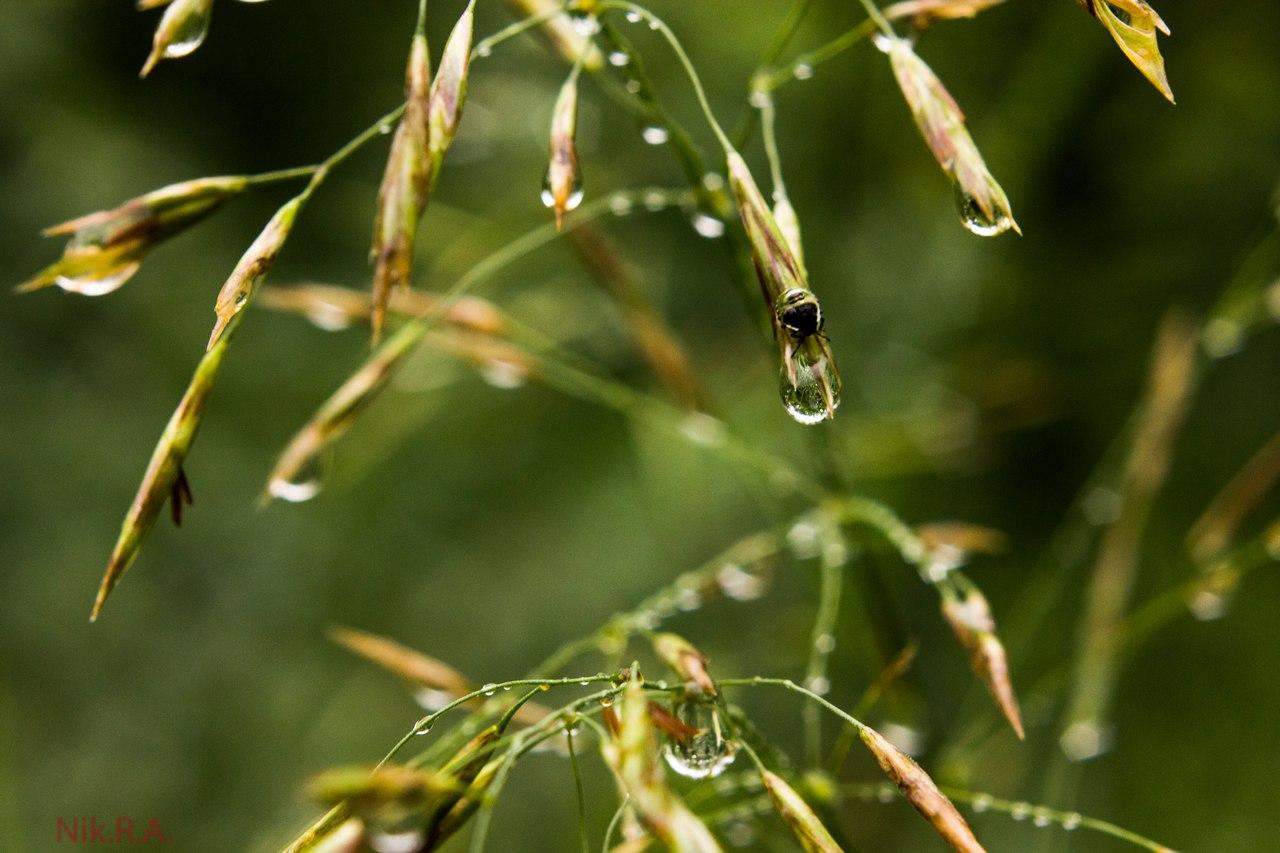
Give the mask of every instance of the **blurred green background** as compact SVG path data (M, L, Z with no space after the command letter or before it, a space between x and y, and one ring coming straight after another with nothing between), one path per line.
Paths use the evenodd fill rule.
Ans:
M96 626L85 619L109 549L152 447L204 348L215 292L284 192L257 192L155 252L132 283L110 297L3 296L0 331L0 849L53 850L55 818L83 815L158 817L178 850L273 849L313 815L302 782L320 768L379 758L418 714L407 690L326 640L325 627L341 623L396 637L486 681L516 677L548 652L752 531L790 519L803 505L761 498L759 486L709 454L539 385L501 392L441 356L421 359L340 444L328 488L310 504L254 508L273 455L368 350L363 330L327 335L294 318L255 310L239 333L187 471L197 499L180 533L163 520ZM1075 496L1121 432L1142 389L1155 327L1170 305L1205 312L1273 223L1269 210L1280 163L1280 5L1160 0L1174 37L1162 41L1178 106L1167 105L1123 58L1104 31L1067 0L1014 0L971 21L936 25L918 47L966 110L974 136L1011 198L1026 236L980 240L958 226L948 187L917 136L882 56L865 43L777 93L782 159L846 388L830 444L851 484L917 522L960 518L1006 531L1010 549L971 567L1006 626L1029 598L1046 605L1043 616L1007 635L1030 726L1025 746L1001 730L936 610L936 596L905 567L873 549L855 574L875 588L848 594L833 665L832 700L851 707L873 676L855 642L869 621L922 649L903 689L871 721L910 725L924 737L923 764L977 789L1098 815L1185 850L1274 850L1280 749L1276 571L1254 573L1220 621L1172 620L1126 665L1115 700L1115 749L1080 768L1075 784L1051 792L1063 683L1050 676L1074 660L1089 560L1065 567L1043 556ZM186 177L263 170L316 161L398 101L412 1L219 3L206 46L137 80L156 18L117 0L0 3L0 280L18 283L58 254L39 228ZM421 232L418 281L440 290L479 257L548 218L538 201L549 109L566 68L534 38L523 38L475 66L461 133ZM776 357L742 307L725 254L676 211L603 221L690 352L710 396L738 434L815 472L824 452L808 430L789 421L776 400ZM1205 376L1144 539L1136 597L1142 600L1190 576L1181 541L1200 510L1280 423L1280 335L1267 332ZM552 245L480 288L513 314L656 394L612 303L563 246ZM784 561L771 594L753 604L714 603L671 624L710 653L718 673L802 676L814 603L813 563ZM375 144L335 175L302 218L272 278L367 286L370 215L385 148ZM745 107L745 83L789 3L656 1L706 78L715 110L729 122ZM633 120L585 83L580 136L588 198L622 187L681 184L668 151L641 143ZM490 850L557 850L574 846L571 778L562 759L538 755L520 766L496 816ZM841 816L859 849L905 851L940 847L905 805L853 804ZM973 823L992 850L1113 850L1116 841L982 814ZM638 27L634 36L668 105L709 145L686 84L663 44ZM741 694L763 729L799 756L798 703L786 694ZM855 3L817 2L794 46L814 47L862 20ZM590 824L598 835L616 803L593 761ZM942 755L963 723L986 722L990 731L960 760ZM430 32L437 52L462 3L434 0ZM481 2L476 32L491 33L511 20L499 3ZM754 847L788 849L775 824L765 824ZM1062 583L1057 599L1036 599L1050 575ZM876 780L869 762L857 761L848 778ZM1280 510L1273 495L1245 533ZM764 184L758 140L747 153Z

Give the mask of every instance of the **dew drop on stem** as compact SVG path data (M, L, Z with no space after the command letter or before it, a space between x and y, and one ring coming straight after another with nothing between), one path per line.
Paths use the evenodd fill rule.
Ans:
M291 476L274 476L268 484L268 492L272 497L292 503L301 503L311 500L322 491L324 482L324 470L318 456L311 458L305 465Z
M668 129L660 125L648 125L641 129L641 135L644 141L651 145L661 145L667 142L669 138L669 133Z
M104 270L98 270L78 277L61 276L56 279L56 285L64 291L86 296L102 296L113 292L118 289L134 275L140 266L137 261Z
M671 738L662 752L669 767L679 775L693 779L713 778L720 775L735 760L736 746L725 736L717 706L702 698L689 698L678 703L674 710L675 717L696 732L682 741Z

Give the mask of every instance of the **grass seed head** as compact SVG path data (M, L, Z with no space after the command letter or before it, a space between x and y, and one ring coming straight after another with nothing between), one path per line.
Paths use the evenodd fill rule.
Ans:
M218 294L215 305L216 320L208 345L210 349L218 343L238 319L275 262L291 231L297 215L307 197L305 191L284 204L274 215L243 256Z
M28 292L55 284L65 290L86 295L104 295L120 287L137 271L143 258L160 243L198 223L245 189L249 182L242 175L196 179L167 186L126 202L113 209L94 213L45 229L45 236L68 236L69 240L60 259L17 288L18 292Z
M886 18L890 20L910 19L913 27L922 31L935 21L975 17L979 13L1004 2L1004 0L903 0L886 7L883 11Z
M665 632L653 635L652 642L655 653L689 686L697 692L709 697L714 697L719 693L715 684L708 671L708 658L698 649L682 637L673 633Z
M984 853L984 849L973 834L967 823L951 801L941 793L929 775L910 758L872 728L864 726L859 729L860 739L876 759L884 772L897 786L906 799L926 818L942 838L960 853Z
M161 59L178 58L186 56L198 49L207 35L214 0L172 0L157 26L153 39L153 47L139 75L145 78ZM151 2L146 8L160 4Z
M945 592L942 603L942 612L962 646L969 652L972 669L986 686L1019 739L1025 738L1019 705L1011 683L1006 652L995 631L996 625L986 598L978 589L970 584L960 594Z
M1171 104L1175 99L1168 81L1162 56L1159 48L1157 34L1170 35L1170 29L1150 5L1143 0L1078 0L1083 7L1106 28L1121 50L1131 62Z
M760 772L766 791L777 812L784 820L803 848L810 853L840 853L842 849L803 798L777 774L762 768Z
M427 206L432 182L433 162L429 152L428 118L430 89L430 72L426 35L419 33L414 36L406 72L406 107L393 139L379 192L372 251L375 265L371 322L375 343L381 336L389 297L394 289L407 290L412 282L413 251L418 224Z
M972 232L981 236L992 236L1011 229L1021 233L1013 217L1008 199L1000 185L991 174L967 129L962 111L929 66L916 54L910 42L902 38L878 36L877 43L888 55L897 81L918 128L935 159L954 184L958 209L963 223Z
M470 0L447 40L435 80L431 84L428 109L429 145L434 168L438 170L440 161L451 144L456 133L467 91L470 55L472 48L475 0Z
M545 205L553 209L557 228L561 228L564 214L574 209L581 203L583 193L576 146L576 135L579 73L576 66L561 88L553 109L550 136L548 168L545 179L542 199Z
M721 849L705 825L668 787L658 755L646 696L641 678L637 672L627 684L618 702L618 732L602 743L602 753L606 763L614 773L630 799L630 803L650 832L673 850L682 853L712 853Z
M134 561L166 501L182 501L190 496L183 469L183 464L200 426L219 373L227 344L226 338L203 356L183 397L171 417L152 455L142 481L126 516L104 573L91 613L91 622L98 618L109 594Z

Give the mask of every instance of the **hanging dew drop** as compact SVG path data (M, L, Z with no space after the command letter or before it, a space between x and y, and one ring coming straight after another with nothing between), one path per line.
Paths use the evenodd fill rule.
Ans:
M422 848L423 834L417 829L401 832L370 832L368 837L369 846L377 853L412 853Z
M651 145L661 145L667 142L669 138L669 132L666 128L659 125L649 125L642 128L641 135L645 142Z
M625 216L631 213L633 209L633 203L630 197L623 193L616 193L609 197L608 203L611 213L617 216Z
M483 58L489 58L492 54L492 46L487 42L483 42L477 46L476 51L478 57Z
M625 17L626 21L630 23L639 23L642 19L642 15L636 11L632 10L626 12Z
M528 378L528 371L524 365L494 358L479 368L479 373L484 382L492 387L503 390L513 390L524 386Z
M818 423L831 417L840 403L840 380L830 360L824 354L813 358L808 347L801 347L792 356L795 379L793 384L788 366L783 364L780 377L780 395L787 412L799 423L809 425Z
M1033 818L1033 823L1036 827L1043 828L1048 827L1052 822L1052 816L1044 810L1036 809Z
M642 88L641 83L637 80L631 79L626 81L625 87L628 92L632 94L638 94Z
M679 775L693 779L713 778L719 776L735 760L736 746L726 738L716 706L702 699L686 699L674 708L675 717L697 731L683 741L671 740L663 750L664 759L670 768Z
M1063 818L1061 825L1064 830L1071 831L1077 829L1081 824L1083 820L1083 816L1078 813L1070 813Z
M793 67L793 76L798 80L806 80L811 79L814 73L813 66L807 63L799 63Z
M716 239L723 236L725 229L725 225L723 221L711 215L698 211L691 218L691 224L697 234L708 239Z
M575 30L581 35L586 37L590 37L599 33L600 29L600 25L598 20L595 16L587 14L576 14L571 12L572 23Z
M630 58L626 52L620 51L613 51L608 54L608 60L610 64L615 67L623 67L629 64Z
M208 33L212 3L205 10L187 14L183 18L163 52L165 58L179 58L187 56L200 47Z
M975 235L985 237L996 236L1014 227L1014 220L1006 214L998 213L991 215L986 214L978 202L958 185L955 189L955 200L958 212L965 228Z
M57 278L56 285L64 291L87 296L102 296L113 292L121 287L136 273L140 266L140 262L135 261L120 266L75 277L61 276Z
M992 805L992 798L984 794L981 794L974 797L972 801L972 807L975 813L982 813L987 811Z
M324 472L318 456L313 456L290 476L274 476L269 482L267 491L272 497L292 503L300 503L308 501L317 496L323 488Z

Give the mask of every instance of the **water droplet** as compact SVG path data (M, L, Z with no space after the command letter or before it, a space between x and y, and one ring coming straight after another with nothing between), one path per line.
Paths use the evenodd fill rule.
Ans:
M890 721L882 724L879 728L884 738L906 754L913 756L919 756L924 752L926 741L925 733L919 729L905 724Z
M992 798L984 794L979 794L974 797L972 801L973 812L980 813L986 812L992 805Z
M1202 333L1202 341L1207 354L1212 358L1220 358L1233 354L1239 350L1243 342L1244 335L1240 323L1229 318L1217 317L1207 322Z
M793 75L798 80L806 80L812 78L814 71L812 65L805 63L799 63L793 67Z
M722 591L727 597L737 601L748 601L757 599L764 593L765 583L761 578L746 571L736 564L726 564L717 574L717 581Z
M681 433L691 441L700 446L707 447L716 447L723 443L725 432L724 425L714 417L700 412L694 412L685 417L680 426Z
M715 239L723 236L725 229L724 221L697 210L691 218L691 224L697 234L708 239Z
M180 58L190 54L200 47L208 32L212 5L210 2L203 11L186 12L178 23L163 53L164 58Z
M664 748L664 758L673 771L685 777L695 779L713 778L720 775L735 760L736 746L724 736L718 709L715 705L703 700L691 698L681 702L674 708L675 717L698 732L683 742L670 740Z
M630 63L630 56L624 51L619 50L608 53L608 60L610 64L615 67L623 67Z
M1014 227L1014 220L1006 213L997 211L992 216L985 213L975 198L969 195L957 184L955 188L955 198L957 209L964 227L977 236L988 237L998 235Z
M587 37L593 36L599 33L600 29L600 24L597 18L593 15L581 13L570 12L570 16L574 29L581 35Z
M651 19L648 24L650 30L656 31L659 30L661 25L657 19Z
M1078 813L1070 813L1064 817L1061 824L1062 828L1068 831L1074 830L1080 826L1083 820L1083 816Z
M892 802L895 796L895 790L890 784L881 784L876 793L877 799L882 803L888 803Z
M59 276L56 281L57 286L67 292L88 296L100 296L108 294L118 289L136 273L140 266L139 260L105 270L96 271L77 277Z
M1012 819L1016 821L1024 820L1030 815L1031 807L1026 803L1015 803L1011 808L1009 813Z
M633 203L630 197L624 193L619 192L610 196L608 202L610 210L615 216L624 216L630 214L633 209Z
M1037 827L1043 828L1049 826L1052 822L1052 815L1046 809L1038 808L1033 811L1033 824Z
M1193 616L1200 621L1212 621L1222 618L1227 614L1229 601L1227 597L1218 592L1207 589L1203 589L1196 592L1189 602L1188 606Z
M708 172L702 176L702 184L709 192L718 192L724 188L725 182L723 177L719 174L715 172Z
M628 23L637 23L642 20L642 16L639 12L632 10L625 12L625 18Z
M383 122L378 127L378 133L382 135L387 135L391 133L395 126L393 122Z
M1082 510L1088 522L1096 526L1101 526L1113 522L1118 516L1121 508L1122 498L1115 490L1101 486L1097 486L1090 490L1082 502Z
M424 736L429 734L432 728L432 725L428 724L427 725L423 725L415 729L414 734L417 736Z
M768 107L771 100L771 97L768 92L757 90L751 93L749 97L749 102L751 106L757 109L764 109Z
M650 212L657 212L666 208L668 203L667 195L661 191L653 190L645 193L642 199L645 208Z
M423 687L415 692L414 699L419 706L429 712L435 712L440 710L450 703L454 698L452 694L445 691L427 687Z
M485 696L491 696L495 694L497 690L497 685L492 683L487 683L480 688Z
M565 200L564 208L566 212L574 210L583 202L584 192L580 174L575 172L573 182L568 195ZM543 185L540 195L540 200L545 207L550 209L556 207L556 195L552 188L550 170L544 177Z
M632 94L637 94L641 91L642 87L641 83L637 80L631 79L626 81L625 87L628 92Z
M614 703L614 698L612 694L603 696L599 699L599 705L603 708L610 708Z
M272 497L292 503L301 503L312 499L320 493L323 487L324 471L319 456L312 456L291 476L275 476L269 482L267 491Z
M528 377L528 371L525 365L511 361L499 359L491 359L479 368L479 374L483 380L492 387L504 390L518 389L526 384Z
M697 610L702 604L702 597L696 590L690 589L684 589L679 592L677 598L677 605L679 609L687 612Z
M388 832L376 831L368 834L368 844L377 853L412 853L422 848L423 834L419 829L400 832Z
M1070 761L1082 761L1091 759L1109 750L1112 744L1112 735L1110 729L1104 727L1094 720L1080 720L1069 725L1059 739L1059 746Z
M739 820L735 820L723 829L724 837L732 847L748 847L756 841L756 831L750 822Z
M667 142L669 138L669 132L666 128L659 125L649 125L642 128L641 135L645 142L651 145L661 145Z
M798 560L810 559L817 556L820 552L821 545L820 536L820 528L811 520L805 519L797 522L789 529L786 535L787 543L793 554Z
M830 418L840 401L840 379L830 359L824 355L812 355L813 348L805 343L793 353L791 370L784 364L780 373L780 393L784 406L793 419L802 424L815 424ZM791 371L795 373L795 383L791 381Z
M819 653L828 654L833 651L836 645L836 641L835 636L829 633L823 633L816 638L814 642L814 647Z
M349 328L353 322L352 316L340 307L327 302L316 302L306 312L306 319L319 329L330 332L340 331Z
M809 691L820 696L824 696L830 691L831 685L829 679L823 676L814 675L807 678L804 685Z
M476 52L478 57L483 58L489 58L492 54L492 47L490 43L486 42L482 42L477 47Z

